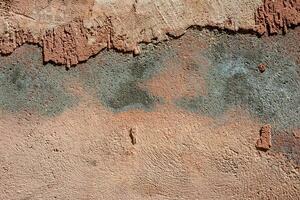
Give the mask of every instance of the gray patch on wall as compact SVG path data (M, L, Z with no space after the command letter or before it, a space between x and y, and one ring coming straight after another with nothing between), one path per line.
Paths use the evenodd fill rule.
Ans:
M134 56L126 54L123 54L112 51L105 51L96 57L91 59L83 66L85 72L81 73L81 80L83 80L88 88L95 90L97 96L102 103L113 111L119 112L134 108L146 110L150 110L154 107L155 103L158 103L162 100L150 94L146 89L139 87L139 83L150 78L163 67L163 63L171 53L164 47L160 48L150 44L144 49L142 54L138 56Z
M40 49L30 46L23 46L26 50L23 56L18 55L18 61L12 61L14 55L0 58L6 61L0 67L0 107L12 111L18 111L27 109L34 110L47 115L54 115L60 113L66 108L74 104L77 99L65 90L64 83L70 78L77 78L84 83L86 91L93 91L101 103L113 111L125 111L132 108L151 110L156 104L164 101L150 94L146 89L139 87L140 83L150 78L163 69L167 59L174 59L175 54L170 41L155 45L150 44L144 47L141 55L134 57L128 54L124 54L113 51L104 51L85 63L81 64L67 72L62 67L49 64L45 66L41 63L42 59ZM212 116L219 116L231 107L240 106L249 110L254 117L259 117L263 123L270 123L278 128L300 128L300 88L299 67L293 57L289 57L282 51L285 41L294 38L282 37L267 44L256 36L242 35L213 34L206 37L217 37L216 42L211 44L206 53L199 52L199 56L206 56L210 61L211 67L207 73L196 58L192 61L194 73L206 74L207 95L199 95L195 98L186 97L177 101L177 105L191 111ZM257 66L262 63L269 67L263 74L258 71ZM300 46L299 41L295 41L295 45Z
M208 93L205 97L200 95L195 98L183 98L176 103L178 105L194 112L198 112L212 116L217 116L233 106L240 106L248 109L256 118L257 116L265 123L271 123L277 128L293 128L300 127L300 79L297 70L300 67L292 57L286 57L280 50L280 44L289 38L283 38L282 40L274 41L269 44L265 44L263 40L254 36L244 35L220 35L216 43L212 44L207 52L206 56L210 59L211 67L206 77L207 89ZM262 73L258 71L257 66L262 63L268 66L266 72ZM300 41L295 41L296 45Z
M66 108L70 106L75 102L75 98L66 91L64 85L64 68L60 67L56 67L49 64L49 65L44 66L42 62L41 50L33 46L26 45L20 48L26 49L25 50L22 56L18 56L17 62L13 54L7 57L1 57L2 61L6 60L6 64L2 64L0 70L0 107L6 110L13 111L11 112L22 111L37 112L43 115L53 116L62 112Z

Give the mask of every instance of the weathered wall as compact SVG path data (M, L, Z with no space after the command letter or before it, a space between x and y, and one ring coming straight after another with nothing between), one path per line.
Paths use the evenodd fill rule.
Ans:
M300 181L300 28L286 29L295 23L276 25L276 30L286 31L284 35L265 36L259 37L252 33L275 33L268 29L272 13L281 9L279 5L289 2L284 10L297 8L294 16L298 15L298 1L265 1L265 5L275 4L272 11L258 9L261 24L255 24L255 13L261 2L227 1L215 5L216 1L203 1L200 13L182 6L182 1L170 1L153 3L138 0L135 9L146 12L140 20L141 25L132 30L128 24L120 25L125 21L133 24L132 20L126 20L117 12L125 12L127 7L133 8L130 1L117 2L109 1L64 1L48 1L38 1L34 4L24 4L24 10L15 11L20 1L2 1L1 8L8 12L4 21L16 23L14 27L30 30L44 30L36 34L47 40L35 40L40 46L25 44L17 48L22 42L12 46L11 54L0 56L0 199L16 200L57 199L257 199L300 199ZM82 21L73 21L77 11L89 19L107 12L113 12L112 19L117 25L116 33L132 33L145 25L159 31L168 10L172 10L165 20L174 19L171 12L191 11L189 15L181 15L186 19L195 19L197 24L184 23L185 34L162 42L158 39L147 44L138 44L140 53L135 55L112 49L99 52L102 47L98 46L92 54L84 48L86 43L77 43L75 38L87 38L74 31ZM223 25L215 24L237 9L245 11L240 16L233 15L243 31L221 31ZM27 16L35 18L43 11L52 10L48 13L51 19L44 18L51 29L27 23L22 24L16 18L31 21ZM83 52L86 60L69 69L55 63L68 64L78 52L76 48ZM145 19L154 10L143 8L144 4L158 6L155 11L162 14L151 23ZM56 60L45 62L45 54L49 53L45 45L50 40ZM60 20L58 11L53 12L54 7L65 14ZM194 5L200 1L184 1L186 5ZM136 40L134 33L130 40L138 43L144 40ZM56 37L53 32L62 33L65 37ZM115 10L100 10L111 5ZM200 15L207 15L201 22L197 20ZM207 24L208 20L217 19L213 24ZM286 21L291 16L280 15ZM96 34L106 34L99 29ZM71 54L65 54L66 46ZM104 40L103 48L109 44ZM12 10L5 8L9 4ZM217 14L217 8L223 11ZM52 20L58 19L56 25Z

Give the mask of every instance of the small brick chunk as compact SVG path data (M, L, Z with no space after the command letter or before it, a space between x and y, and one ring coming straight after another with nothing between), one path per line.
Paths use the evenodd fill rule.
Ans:
M258 68L261 73L265 72L265 71L267 67L267 65L265 64L260 64L259 63Z
M131 142L134 146L137 142L136 139L136 129L135 128L131 128L129 131L129 135L131 140Z
M257 141L256 146L257 149L265 151L269 150L271 147L272 146L271 141L272 128L271 125L267 124L263 126L260 131L260 137Z

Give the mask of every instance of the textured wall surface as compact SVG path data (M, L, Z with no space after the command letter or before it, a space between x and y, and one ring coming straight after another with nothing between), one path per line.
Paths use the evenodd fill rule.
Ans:
M248 32L260 35L267 34L286 33L288 29L300 24L300 0L252 0L228 0L224 1L214 0L161 0L157 1L141 0L37 0L22 1L18 0L1 0L0 5L0 54L8 54L12 52L18 47L26 43L38 44L43 47L43 58L45 62L49 61L60 64L65 64L69 67L77 64L100 52L104 48L113 48L125 52L140 53L140 44L166 40L182 35L190 27L223 29L234 32Z
M298 26L299 4L298 0L284 1L225 1L221 3L217 1L135 1L134 8L131 1L53 1L25 3L22 11L18 6L22 1L1 1L3 21L18 30L30 31L29 41L16 42L12 39L6 55L0 56L0 199L15 200L55 200L80 199L87 200L110 199L276 199L300 199L300 30ZM86 44L76 42L86 37L85 32L76 31L80 24L108 13L112 13L111 19L125 26L114 26L115 33L133 36L126 38L138 45L139 53L124 53L116 44L100 52L108 43L86 50ZM146 44L141 42L144 36L135 36L135 31L144 28L159 31L163 27L172 27L173 32L183 30L186 34L173 36L167 40L155 39ZM136 16L136 21L122 19L127 8L138 9L144 18ZM223 27L224 19L232 14L242 30ZM47 22L40 26L22 22L18 18L29 21L40 19L46 11L50 17L43 20ZM44 45L51 45L50 57L57 54L56 59L44 59L49 50ZM160 14L148 19L153 7ZM85 20L72 22L77 16L81 13ZM274 13L284 13L273 22ZM0 50L8 44L3 38ZM197 11L185 6L198 5ZM96 34L104 34L102 29L96 29ZM129 23L140 23L133 29ZM108 6L116 10L102 10ZM64 35L57 38L53 32ZM245 11L235 16L234 12ZM201 15L207 17L199 21ZM285 34L267 35L281 32ZM182 16L179 20L173 16ZM79 55L77 49L84 53ZM276 23L282 19L284 23Z

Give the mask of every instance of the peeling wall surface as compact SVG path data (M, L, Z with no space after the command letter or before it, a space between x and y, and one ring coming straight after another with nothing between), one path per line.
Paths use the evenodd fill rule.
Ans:
M260 199L300 199L300 26L300 0L223 0L159 0L155 1L143 0L0 0L0 200L43 200L158 199L168 200L179 199Z

